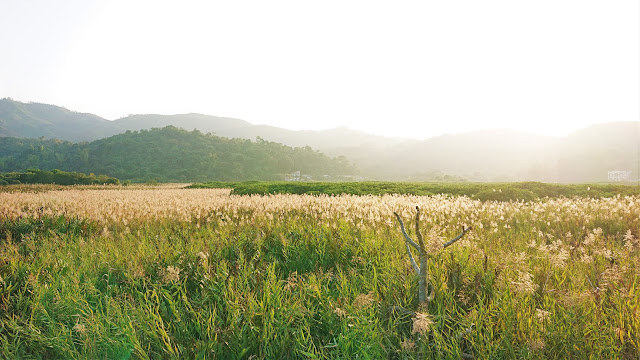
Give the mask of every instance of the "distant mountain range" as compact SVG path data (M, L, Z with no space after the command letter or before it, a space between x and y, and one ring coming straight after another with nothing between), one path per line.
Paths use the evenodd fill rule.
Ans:
M403 140L380 137L344 128L339 128L323 131L296 131L265 125L254 125L246 121L238 119L198 114L162 115L151 114L143 115L132 115L111 121L92 114L74 112L58 106L36 103L22 103L6 98L0 100L0 136L35 138L42 137L76 142L91 141L130 131L173 126L189 130L197 129L205 133L213 133L220 137L253 139L257 137L295 147L309 146L318 150L336 146L332 144L343 144L376 146L397 143Z
M265 125L254 125L244 120L198 114L166 115L133 115L112 121L90 114L74 112L58 106L35 103L23 103L3 98L0 102L0 136L24 138L52 138L77 142L95 140L130 131L173 126L189 130L196 129L223 137L253 139L260 138L294 147L308 146L321 151L330 156L344 155L358 166L362 175L372 179L407 180L444 180L461 177L474 181L511 181L530 180L552 182L583 182L606 181L608 170L632 170L632 178L637 179L640 174L640 122L618 122L595 125L560 138L522 133L510 130L485 130L462 134L437 136L423 141L376 136L344 128L321 131L296 131Z

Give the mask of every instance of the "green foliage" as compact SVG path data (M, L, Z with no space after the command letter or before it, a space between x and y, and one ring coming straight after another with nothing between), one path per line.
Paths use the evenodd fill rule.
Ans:
M318 359L384 358L411 359L460 359L463 353L494 359L638 358L640 351L638 248L623 245L623 233L630 228L637 239L640 220L635 212L625 211L637 197L598 208L586 199L582 207L560 206L553 200L507 207L493 203L452 209L433 209L432 217L422 223L429 228L434 218L441 218L442 236L454 236L461 222L473 218L474 228L467 245L458 244L432 256L429 271L437 294L424 312L432 315L433 323L427 334L413 334L411 317L390 313L392 305L416 309L417 283L407 259L403 240L390 213L382 216L326 214L322 207L278 210L275 216L250 209L219 208L209 221L185 222L168 219L126 224L118 222L103 224L62 216L34 216L0 220L0 358L181 359L313 358ZM535 292L515 292L518 275L516 269L531 273ZM567 254L564 266L555 265L549 260L562 253L552 247L560 239L576 248Z
M493 189L485 189L480 191L476 193L474 197L482 201L505 201L516 200L530 201L536 199L537 195L531 191L532 190L509 187L504 190L500 189L499 190Z
M84 219L72 218L68 218L64 216L44 216L42 215L37 218L30 218L6 219L0 223L0 238L8 240L12 239L15 241L23 241L27 238L34 239L38 237L53 234L60 236L74 235L78 236L83 235L87 235L94 230L94 224Z
M20 172L0 173L0 185L17 184L47 184L70 185L85 185L108 184L116 185L120 183L119 179L103 175L96 175L92 173L88 175L77 172L67 172L56 169L50 171L33 169L30 169L24 172Z
M352 195L381 195L385 194L428 195L444 194L456 196L467 196L481 200L512 201L522 200L527 201L548 197L612 197L618 195L635 195L640 194L640 186L605 184L551 184L535 182L507 183L424 183L388 182L254 182L217 182L194 184L188 187L193 188L232 188L235 195L268 194L309 194L316 195L320 194L333 195L347 194Z
M280 180L285 174L297 171L314 176L352 174L357 170L342 157L332 159L308 147L294 148L262 140L227 139L195 131L190 132L169 126L164 128L125 133L89 143L73 143L55 140L0 138L0 171L23 171L29 168L52 169L108 174L123 180L142 182L153 180L160 182L185 182L223 180Z

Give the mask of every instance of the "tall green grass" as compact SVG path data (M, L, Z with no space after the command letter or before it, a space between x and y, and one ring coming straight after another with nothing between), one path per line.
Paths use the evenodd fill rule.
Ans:
M417 310L417 280L406 256L403 239L391 215L382 221L357 219L361 227L339 217L318 221L320 214L292 210L272 218L246 211L226 214L225 218L200 224L167 220L103 226L81 219L60 216L0 220L0 358L85 359L156 359L160 358L241 359L257 358L274 359L381 359L460 359L463 353L482 358L565 359L569 358L636 359L640 354L640 314L639 249L625 247L624 235L629 229L637 239L640 225L637 213L616 212L615 216L595 207L587 218L551 202L540 218L532 219L522 204L519 210L495 216L502 207L497 203L477 214L473 208L460 215L462 220L474 218L485 225L451 248L432 254L429 272L437 294L426 311L435 322L427 334L413 334L411 317L389 311L394 305ZM560 239L570 252L565 266L556 266L553 261L554 250L541 250ZM535 291L521 293L516 285L521 271L531 273ZM451 237L458 231L458 218L439 224L442 236ZM619 199L623 207L639 198ZM591 262L580 261L584 254L592 258ZM434 226L425 218L423 228Z

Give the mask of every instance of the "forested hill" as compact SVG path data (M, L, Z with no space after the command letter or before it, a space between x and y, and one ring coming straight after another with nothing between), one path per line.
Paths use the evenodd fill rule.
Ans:
M396 139L368 134L343 128L319 131L296 131L264 125L255 125L243 120L198 114L158 115L131 115L117 120L109 121L94 115L76 112L52 105L33 103L23 103L9 99L0 99L0 136L24 138L53 138L72 141L92 141L129 131L174 126L190 131L195 129L227 138L253 139L260 138L294 147L310 146L329 156L345 156L359 168L361 175L376 180L411 181L441 181L445 179L466 179L472 181L490 181L597 182L608 180L608 172L614 170L632 171L631 180L635 181L640 173L640 121L607 122L590 126L563 137L555 137L532 134L506 129L486 129L464 133L439 135L420 140ZM228 161L225 173L215 172L216 178L260 178L288 167L273 168L270 164L268 173L261 168L253 169L249 168L235 169ZM146 169L142 175L166 173ZM189 179L202 172L188 174ZM297 164L292 169L300 168L304 172L301 165ZM201 160L195 157L187 161ZM231 150L229 155L239 153Z
M343 157L331 158L308 147L294 148L277 143L262 140L228 139L195 131L188 131L170 126L160 129L132 131L87 143L74 143L58 140L0 138L0 171L23 171L30 168L38 168L44 170L57 169L109 175L124 180L143 181L154 180L164 182L184 182L222 180L273 180L282 179L283 175L296 171L318 177L325 175L352 175L358 170Z

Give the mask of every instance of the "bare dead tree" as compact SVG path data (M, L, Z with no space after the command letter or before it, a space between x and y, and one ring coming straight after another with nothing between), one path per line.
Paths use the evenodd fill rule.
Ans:
M401 217L395 211L394 213L400 225L401 231L405 239L406 250L411 263L419 278L419 287L418 291L419 307L418 312L422 308L427 306L434 296L434 286L429 282L428 265L429 254L425 248L424 240L420 230L420 208L416 206L415 228L416 236L418 241L416 242L408 235ZM444 249L452 245L462 238L462 237L473 228L469 227L465 228L463 225L462 231L459 235L443 244L442 247ZM392 306L391 309L399 312L405 315L416 316L416 312L408 310L398 306ZM466 353L461 353L462 359L475 359L473 355ZM410 247L413 247L418 253L419 265L416 260ZM460 336L464 335L461 332Z
M399 222L402 233L404 235L406 248L411 263L419 278L419 291L418 296L419 302L419 306L425 305L434 298L434 286L430 283L428 273L428 258L429 254L425 248L424 240L419 228L420 222L420 209L416 205L415 229L418 242L416 243L407 233L404 223L398 213L393 212ZM443 249L452 245L463 237L466 233L472 229L471 227L463 228L460 234L442 245ZM415 260L411 247L415 248L418 253L419 265Z

